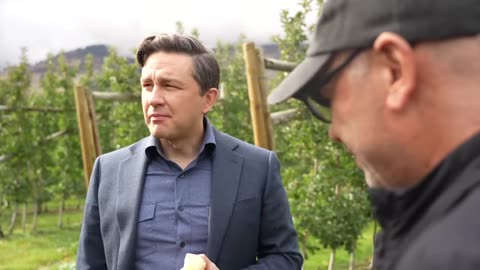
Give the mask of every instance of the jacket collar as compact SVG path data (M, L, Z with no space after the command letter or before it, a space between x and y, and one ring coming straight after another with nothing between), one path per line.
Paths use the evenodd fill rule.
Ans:
M223 241L229 224L237 194L243 163L243 156L236 152L239 146L238 142L233 138L225 134L214 129L214 134L216 142L216 147L213 159L211 197L211 207L209 215L209 225L207 251L207 255L212 261L216 261L220 252Z
M117 181L117 197L116 208L117 220L120 232L120 244L118 254L135 254L134 250L136 242L136 232L140 200L142 192L147 161L147 157L144 150L148 143L148 138L146 138L135 144L130 149L132 155L119 162ZM128 269L132 267L134 256L118 256L117 261L118 269Z

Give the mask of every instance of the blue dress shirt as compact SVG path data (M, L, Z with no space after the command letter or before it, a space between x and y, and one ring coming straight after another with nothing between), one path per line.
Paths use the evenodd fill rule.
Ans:
M182 267L186 253L206 253L208 236L208 228L212 167L212 155L215 149L215 140L212 127L209 122L205 119L205 136L198 157L189 164L184 170L175 163L165 158L162 153L159 141L151 136L149 146L144 149L149 161L147 167L138 219L135 266L136 269L149 269L178 270Z

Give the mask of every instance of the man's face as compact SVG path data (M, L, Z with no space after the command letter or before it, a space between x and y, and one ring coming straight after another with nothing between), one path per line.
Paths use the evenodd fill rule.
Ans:
M367 184L372 187L388 186L389 164L391 160L392 150L389 145L390 139L385 129L384 120L384 111L385 89L382 85L381 75L374 69L375 65L368 60L368 55L364 51L358 57L321 90L331 99L332 121L329 131L330 137L334 140L343 143L355 157L357 165L364 171ZM335 57L332 67L338 66L347 58L349 54L342 54Z
M157 52L152 54L148 57L142 70L141 80L142 90L142 102L145 122L149 129L151 134L159 139L177 140L186 138L199 130L199 125L202 125L203 115L208 112L212 105L210 93L202 95L198 84L193 77L193 65L192 58L185 54Z

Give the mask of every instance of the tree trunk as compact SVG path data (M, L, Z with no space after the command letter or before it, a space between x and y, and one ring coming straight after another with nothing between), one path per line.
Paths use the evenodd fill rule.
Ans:
M43 212L43 204L41 198L40 200L40 195L38 195L38 198L36 203L37 213L39 215L41 215ZM48 209L47 210L48 212Z
M0 239L3 238L4 238L4 234L2 229L1 222L0 223ZM0 213L0 219L1 221L2 214L1 210Z
M303 258L306 260L309 258L309 254L307 250L307 236L299 236L300 247Z
M335 256L336 252L334 248L331 252L330 257L328 268L328 270L333 270L334 268Z
M13 211L9 227L7 232L10 236L12 234L16 223L18 211L18 205L19 204L15 203L14 211Z
M35 232L37 228L38 223L38 219L39 211L41 207L41 204L39 199L36 199L34 204L34 208L32 224L32 232Z
M368 268L373 269L374 262L375 258L374 253L375 255L375 239L377 232L377 223L378 222L374 221L373 229L372 240L372 251L370 267Z
M59 209L58 223L58 227L61 228L63 228L63 215L65 207L65 197L66 196L62 195L61 202Z
M27 209L28 205L26 201L23 206L22 213L22 229L25 234L26 229L27 215Z
M353 247L353 249L351 253L350 252L349 268L347 269L351 270L354 270L355 268L355 259L356 247Z

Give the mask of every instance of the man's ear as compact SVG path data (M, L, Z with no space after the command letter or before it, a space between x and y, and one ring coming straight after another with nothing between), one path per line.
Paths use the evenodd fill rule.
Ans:
M373 48L374 53L381 56L381 60L387 71L389 76L388 89L386 104L387 107L394 110L400 110L404 108L415 90L416 82L416 72L415 57L413 49L409 43L402 37L394 33L388 32L384 32L378 36L374 43Z
M218 96L218 92L219 92L217 88L211 88L206 91L207 92L203 95L204 99L204 105L202 111L203 115L204 114L208 113L216 102Z

